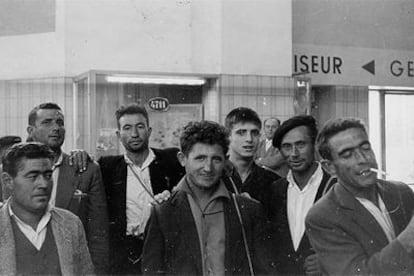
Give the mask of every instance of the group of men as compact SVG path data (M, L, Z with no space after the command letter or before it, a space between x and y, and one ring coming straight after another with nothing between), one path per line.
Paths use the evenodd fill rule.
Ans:
M61 149L65 137L64 116L58 104L46 103L38 106L29 113L28 142L16 144L7 150L3 160L2 183L10 195L0 210L0 270L0 274L59 274L80 275L93 273L105 274L251 275L258 274L309 275L332 274L336 275L405 274L414 274L413 250L414 246L414 194L406 184L377 180L377 165L364 125L357 119L336 119L327 123L318 134L315 118L305 115L295 116L281 123L275 117L264 121L266 140L260 145L261 119L251 108L241 107L228 112L224 126L210 121L191 122L184 127L180 139L180 149L170 148L161 150L148 147L151 130L146 109L134 103L116 110L117 135L125 150L123 155L101 157L97 163L77 150L73 159ZM316 151L320 154L321 160L317 162Z

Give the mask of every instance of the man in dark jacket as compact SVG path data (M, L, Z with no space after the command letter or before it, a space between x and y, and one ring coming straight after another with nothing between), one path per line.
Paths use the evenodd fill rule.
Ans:
M150 275L160 274L175 275L252 275L275 274L270 259L273 255L269 252L272 246L264 213L258 202L244 197L229 193L221 179L225 161L225 154L228 148L228 140L225 128L213 122L203 121L190 123L186 126L180 139L181 149L179 156L180 163L185 167L186 175L179 183L176 190L168 201L153 207L145 238L143 261L143 273Z
M246 193L252 198L262 203L267 214L270 210L271 202L272 183L276 180L280 178L276 173L258 166L255 162L255 158L259 144L261 125L261 121L257 113L252 109L245 107L238 107L229 112L225 120L225 126L229 134L229 138L230 142L228 154L228 162L226 162L225 173L223 179L229 191L239 193Z
M144 232L150 213L151 204L157 196L169 193L185 173L177 158L178 149L172 148L162 150L149 148L149 138L151 134L147 111L142 107L136 104L122 106L115 112L118 126L117 135L124 147L125 155L105 156L99 159L106 191L110 224L110 274L141 274L141 258Z
M291 118L286 121L277 129L273 138L273 145L280 150L288 165L289 171L286 178L281 179L276 182L271 201L273 205L271 218L276 228L277 246L278 251L277 260L281 273L289 275L319 275L320 271L318 259L310 244L305 232L305 216L313 204L329 189L333 182L329 174L324 171L321 166L315 159L315 149L314 145L317 132L316 124L313 117L300 115Z

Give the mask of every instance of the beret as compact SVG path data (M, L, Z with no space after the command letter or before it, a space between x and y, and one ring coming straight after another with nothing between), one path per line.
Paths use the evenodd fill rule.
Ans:
M289 131L297 127L302 125L311 127L312 128L316 128L316 124L315 120L312 116L308 115L299 115L291 118L283 122L281 126L277 129L273 137L272 143L274 147L280 149L283 138Z

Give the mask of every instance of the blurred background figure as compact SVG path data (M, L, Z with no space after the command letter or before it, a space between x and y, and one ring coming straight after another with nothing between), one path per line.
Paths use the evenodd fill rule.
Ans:
M0 138L0 176L3 171L2 166L2 162L1 162L6 151L9 147L17 143L19 143L23 140L18 136L8 135L9 136L4 136ZM2 203L3 199L7 199L10 193L5 189L2 183L0 177L0 200Z
M259 166L269 169L276 173L282 177L286 177L288 170L287 164L285 160L281 154L279 150L272 145L272 140L274 135L276 131L279 127L281 122L278 118L270 117L264 121L264 129L265 139L261 140L257 151L256 162Z

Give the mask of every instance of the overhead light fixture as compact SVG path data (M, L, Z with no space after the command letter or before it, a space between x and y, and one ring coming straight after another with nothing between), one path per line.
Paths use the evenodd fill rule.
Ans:
M144 76L140 77L134 76L136 77L128 76L106 76L106 81L113 83L126 83L149 84L154 84L177 85L190 85L199 86L204 85L206 81L204 78L194 77L166 77L150 76L152 77Z
M370 89L368 90L382 90L399 91L413 91L414 89L414 87L409 87L391 86L374 86L370 85L368 88Z

